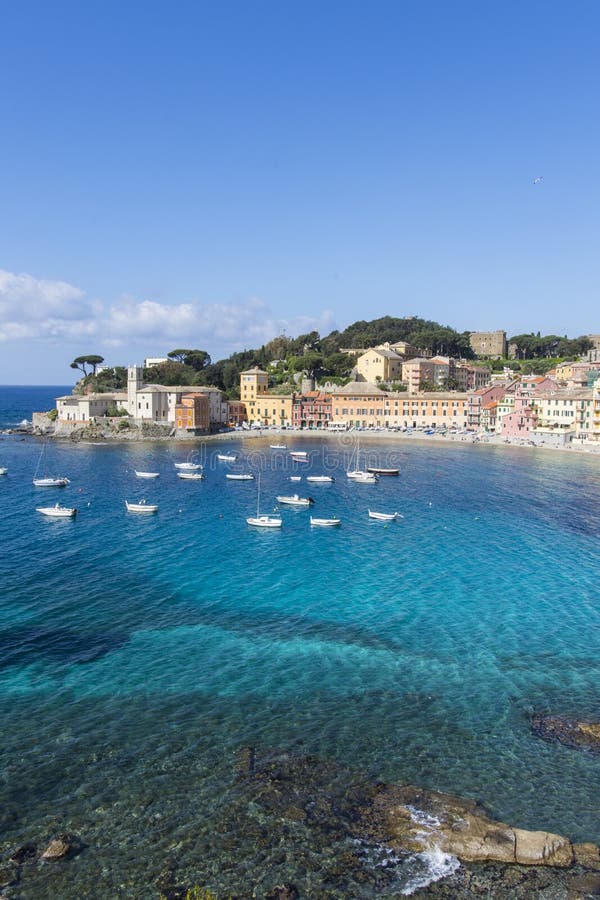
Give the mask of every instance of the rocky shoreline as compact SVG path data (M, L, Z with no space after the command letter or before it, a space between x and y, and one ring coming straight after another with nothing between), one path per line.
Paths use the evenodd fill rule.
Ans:
M124 887L118 896L161 898L165 900L213 900L263 898L267 900L338 900L352 898L416 896L468 900L484 896L508 900L572 900L600 895L600 850L595 844L574 844L564 836L515 828L494 820L479 803L403 784L388 784L348 770L332 762L281 750L257 752L253 747L240 748L228 788L215 806L208 833L201 818L189 823L184 837L181 832L159 870L143 869L143 842L136 847L137 880L131 882L125 872L116 875ZM105 880L111 840L110 830L102 834L57 833L36 836L17 847L3 844L0 866L0 897L10 900L49 897L115 897ZM153 821L168 826L168 796L162 814L153 813ZM141 816L138 825L143 836L144 820ZM99 858L104 860L104 869L97 870Z

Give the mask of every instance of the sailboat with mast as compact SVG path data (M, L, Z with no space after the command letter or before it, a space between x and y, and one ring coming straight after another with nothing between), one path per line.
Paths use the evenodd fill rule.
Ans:
M355 459L354 467L346 472L348 478L354 482L372 484L377 483L378 479L378 475L364 469L360 469L360 443L357 438L357 443L355 456L352 461Z
M47 445L43 444L33 480L33 485L36 487L63 487L69 484L70 480L66 477L62 476L53 476L45 475L39 478L39 472L45 452L46 446Z
M257 503L256 516L247 517L246 521L248 525L265 528L280 528L282 525L282 520L280 516L269 515L260 513L260 474L259 472L257 491Z

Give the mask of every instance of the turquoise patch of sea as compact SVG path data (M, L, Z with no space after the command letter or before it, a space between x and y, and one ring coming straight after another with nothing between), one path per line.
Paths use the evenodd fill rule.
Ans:
M206 786L203 816L210 819L210 801L230 776L239 746L284 747L329 758L382 779L404 781L483 801L495 817L519 827L556 831L577 840L600 840L596 802L600 781L600 757L541 741L531 734L529 718L533 711L600 717L600 457L512 448L371 439L364 449L371 464L400 466L401 474L371 486L349 482L345 476L354 437L313 440L287 434L282 443L310 451L309 464L291 463L286 451L269 449L270 438L199 444L49 444L44 468L72 479L66 490L34 489L31 482L40 454L40 442L10 437L0 439L0 463L10 470L0 481L0 708L4 722L0 795L5 839L24 840L38 822L72 822L121 798L182 792L201 767ZM279 493L311 494L314 515L341 517L340 529L309 528L308 511L279 507L284 521L281 531L252 530L244 519L256 511L258 482L227 481L225 471L261 471L261 512L272 511ZM188 458L192 450L207 475L201 483L178 480L173 463ZM57 501L79 508L76 520L46 520L35 507ZM144 497L160 506L155 517L128 514L123 503ZM368 519L368 508L404 516L390 524ZM334 474L334 484L307 484L306 472ZM224 447L239 454L234 465L215 459ZM136 468L161 472L154 482L135 478Z

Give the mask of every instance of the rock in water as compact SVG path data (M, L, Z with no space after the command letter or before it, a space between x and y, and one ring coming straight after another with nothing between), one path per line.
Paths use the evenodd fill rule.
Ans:
M588 750L593 752L600 753L600 723L581 721L563 716L554 716L534 714L531 720L532 730L535 735L547 741L557 741L571 748Z
M407 786L390 785L383 789L374 801L371 812L380 837L398 848L418 853L437 850L450 854L465 862L497 862L527 865L569 867L574 861L573 846L567 838L546 832L527 831L492 820L479 804L440 793Z
M83 849L83 845L80 839L76 835L64 834L60 834L51 840L41 856L42 860L53 860L66 858L77 854Z

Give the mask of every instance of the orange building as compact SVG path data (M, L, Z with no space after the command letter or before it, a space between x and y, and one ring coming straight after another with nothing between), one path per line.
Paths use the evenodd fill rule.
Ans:
M182 395L180 403L176 404L175 411L175 417L176 427L179 429L201 431L210 431L210 400L207 394L199 392L191 392Z

